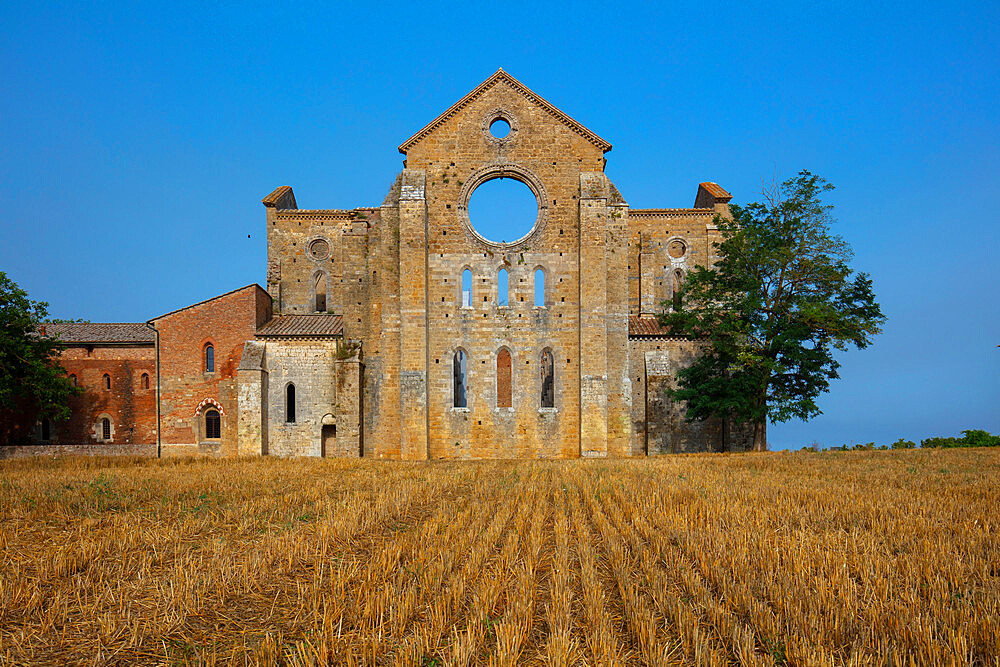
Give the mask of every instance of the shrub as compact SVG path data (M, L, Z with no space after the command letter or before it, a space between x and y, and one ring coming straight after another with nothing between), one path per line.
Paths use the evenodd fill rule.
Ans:
M912 449L916 447L916 443L910 440L906 440L901 438L891 444L891 449Z

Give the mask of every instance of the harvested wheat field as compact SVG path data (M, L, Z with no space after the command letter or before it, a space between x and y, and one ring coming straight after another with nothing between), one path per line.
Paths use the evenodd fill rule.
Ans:
M801 453L683 456L646 460L522 461L413 464L323 460L171 460L76 459L0 461L0 661L12 664L612 664L687 665L1000 664L1000 449L934 451Z

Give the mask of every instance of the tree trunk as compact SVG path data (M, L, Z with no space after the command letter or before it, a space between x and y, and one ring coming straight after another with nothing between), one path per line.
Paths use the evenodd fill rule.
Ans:
M766 437L767 423L766 417L754 422L753 451L767 451L767 441Z

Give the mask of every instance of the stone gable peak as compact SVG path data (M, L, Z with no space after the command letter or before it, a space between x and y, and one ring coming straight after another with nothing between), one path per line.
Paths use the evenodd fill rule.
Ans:
M408 151L452 117L459 113L472 102L501 82L531 103L543 109L558 121L586 139L604 152L611 151L612 145L534 92L500 67L495 73L400 145L398 149L400 153L406 155Z

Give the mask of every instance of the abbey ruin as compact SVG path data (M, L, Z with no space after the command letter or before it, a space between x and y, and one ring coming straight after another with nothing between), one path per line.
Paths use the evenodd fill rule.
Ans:
M70 424L33 424L33 440L47 445L138 452L433 459L640 456L674 452L744 450L751 444L715 423L689 423L664 394L677 369L697 354L697 342L668 336L654 316L671 302L688 269L713 261L713 245L720 237L713 218L728 211L729 193L713 182L699 184L692 208L632 209L604 172L609 143L500 70L400 145L404 165L381 205L344 210L299 208L291 186L280 186L264 198L267 234L266 287L251 285L142 323L50 325L68 346L61 362L87 392L77 401ZM469 222L468 205L475 188L495 178L517 179L529 187L537 202L537 220L526 236L506 243L487 239ZM510 127L503 137L490 130L498 121Z

